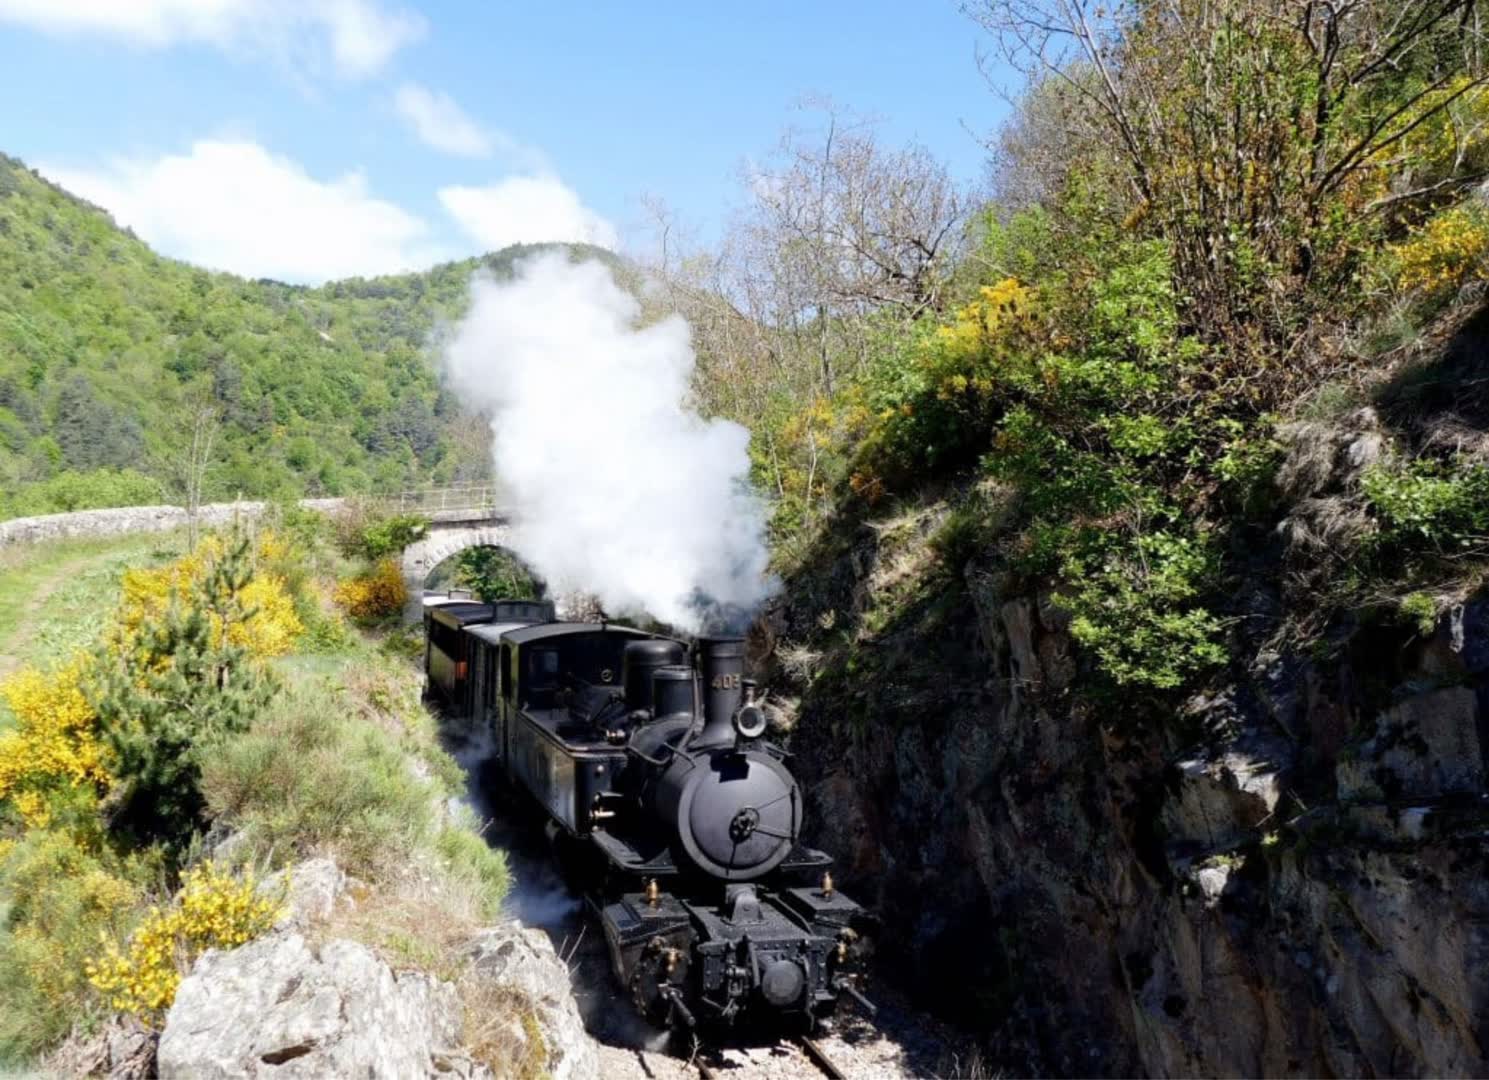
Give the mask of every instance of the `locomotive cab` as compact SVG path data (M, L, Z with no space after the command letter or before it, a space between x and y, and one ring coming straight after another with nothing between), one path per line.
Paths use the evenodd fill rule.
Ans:
M586 835L612 812L603 806L627 760L624 746L613 734L623 723L626 712L623 676L627 645L633 642L659 640L641 630L615 625L583 623L546 623L505 631L500 636L504 651L501 750L510 782L534 796L556 824L573 837Z

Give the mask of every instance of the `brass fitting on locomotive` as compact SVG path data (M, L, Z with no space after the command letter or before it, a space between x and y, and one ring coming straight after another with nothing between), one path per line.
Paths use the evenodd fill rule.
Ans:
M649 943L645 950L647 954L655 956L657 965L664 975L668 978L675 974L682 962L684 954L680 949L665 945L662 939L656 938Z

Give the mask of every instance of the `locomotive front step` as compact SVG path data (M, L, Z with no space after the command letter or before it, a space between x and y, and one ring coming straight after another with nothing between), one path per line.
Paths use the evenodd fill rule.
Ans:
M702 1004L705 1019L731 1022L742 1013L765 1007L777 1014L809 1019L834 1002L847 981L843 977L857 936L850 924L862 909L840 893L818 889L764 890L751 885L728 885L721 903L708 904L680 899L653 886L644 892L630 893L598 908L615 977L630 990L640 1010L660 1022L694 1024L698 1018L675 1007L680 1000Z

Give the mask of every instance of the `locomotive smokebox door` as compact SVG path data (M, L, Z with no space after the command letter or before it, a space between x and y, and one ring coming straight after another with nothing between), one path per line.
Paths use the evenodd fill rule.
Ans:
M769 873L785 859L795 844L801 825L800 797L794 778L778 760L765 753L724 751L694 759L678 756L657 783L655 797L659 817L670 826L690 861L710 875L725 881L750 881Z

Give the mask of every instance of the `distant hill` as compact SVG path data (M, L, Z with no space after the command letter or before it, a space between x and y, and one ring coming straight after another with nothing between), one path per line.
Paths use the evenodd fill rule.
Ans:
M421 273L341 281L313 288L210 272L158 255L103 211L44 180L16 160L0 154L0 516L172 498L170 475L189 444L192 403L212 402L221 416L206 497L333 495L479 477L488 469L485 434L441 386L428 346L437 323L460 314L470 274L483 265L502 277L519 257L542 246L514 246L480 259L445 264ZM565 245L575 254L617 259L601 249Z

